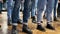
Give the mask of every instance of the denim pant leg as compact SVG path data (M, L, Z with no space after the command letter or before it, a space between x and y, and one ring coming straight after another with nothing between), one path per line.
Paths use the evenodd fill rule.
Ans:
M12 16L12 23L17 23L17 19L18 21L17 16L19 16L19 12L20 4L21 0L15 0L14 9L13 7Z
M0 15L2 12L2 2L0 0Z
M47 22L50 22L53 17L52 15L54 15L52 13L54 12L52 11L54 8L54 0L48 0L47 3L46 10L47 8L46 12L47 10Z
M30 0L25 0L24 5L23 17L23 22L26 23L27 23L30 15L30 10L29 12L30 9L29 4L30 6L29 2L30 4Z
M35 16L35 1L37 0L31 0L32 4L31 5L31 15L32 17Z
M7 12L8 20L12 19L11 18L11 16L13 8L13 0L7 0Z
M37 9L37 22L43 21L43 15L45 11L44 10L46 4L46 0L38 0Z
M20 20L20 7L19 8L17 11L19 11L18 14L17 19ZM14 8L15 1L13 2L13 6Z
M37 8L37 4L38 0L35 0L35 8Z
M21 5L20 9L24 10L24 0L22 0L20 5ZM23 2L22 3L22 1L23 1Z
M18 10L17 9L18 13L17 16L18 14L17 19L20 20L20 19L20 6Z
M55 0L54 7L54 17L58 18L57 17L57 12L58 4L58 0Z
M2 10L6 10L7 8L7 2L5 2L4 4L3 2L3 7L4 9Z
M37 15L37 6L38 0L36 0L35 3L35 15Z

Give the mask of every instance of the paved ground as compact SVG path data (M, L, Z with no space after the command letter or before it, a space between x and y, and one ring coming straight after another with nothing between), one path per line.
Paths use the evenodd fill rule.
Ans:
M36 29L36 26L37 24L35 24L31 22L31 19L29 19L28 24L29 24L29 28L32 30L33 34L60 34L60 21L56 21L52 23L56 30L50 30L45 28L46 29L46 32L43 32ZM2 27L0 28L0 34L10 34L11 33L11 28L12 28L12 26L7 26L7 12L3 12L3 14L2 14L2 18L0 18L0 26L2 24ZM22 24L20 24L17 26L17 28L19 32L19 34L26 34L26 33L22 32ZM46 20L44 19L43 27L45 27L46 26ZM21 16L21 19L22 19L22 12L20 16ZM60 18L57 19L60 20ZM2 19L2 20L1 19ZM7 28L8 27L8 28Z

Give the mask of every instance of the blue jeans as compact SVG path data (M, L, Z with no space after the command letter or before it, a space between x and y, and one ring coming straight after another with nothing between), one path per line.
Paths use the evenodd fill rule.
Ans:
M7 12L8 20L12 19L11 18L11 16L13 8L13 0L7 0Z
M43 21L43 12L45 12L44 9L46 4L46 0L38 0L37 7L37 22L40 23L38 22Z
M31 0L31 15L32 17L35 16L35 1L37 0Z
M2 7L3 6L2 8L5 8L3 10L7 9L7 3L5 3L7 2L3 3Z
M30 15L30 6L29 8L30 4L29 4L31 0L25 0L24 5L23 17L23 23L27 23Z
M58 0L55 0L54 7L54 17L58 18L57 17L57 12L58 4Z
M54 9L54 0L38 0L37 9L37 22L39 22L43 21L43 16L45 12L45 8L46 6L47 16L47 22L50 22L52 17L51 18L52 12L53 7Z
M37 5L37 1L39 0L31 0L31 15L32 17L35 16Z
M12 23L16 23L17 25L17 20L19 20L19 9L20 11L19 7L20 9L20 4L21 0L15 0L14 7L12 11Z
M24 0L21 0L20 7L20 9L24 10ZM23 1L23 2L22 3L22 1Z
M46 9L47 15L47 21L49 22L53 21L53 14L54 10L53 12L54 6L54 4L55 0L48 0L47 3Z

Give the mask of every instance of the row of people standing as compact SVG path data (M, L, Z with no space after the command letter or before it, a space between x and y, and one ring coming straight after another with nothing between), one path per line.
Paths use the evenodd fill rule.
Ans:
M30 16L30 12L31 10L32 22L37 23L37 29L41 31L46 31L44 27L42 26L44 13L46 15L47 23L46 28L54 30L56 29L51 25L52 20L53 22L53 18L54 16L54 20L57 20L57 8L58 0L24 0L24 4L23 17L22 22L21 19L19 17L20 8L20 4L22 0L13 0L15 1L11 0L7 0L7 9L8 15L7 13L8 21L8 25L11 25L12 23L12 34L17 34L18 32L17 33L17 28L16 28L18 24L16 23L19 23L23 25L22 30L24 32L30 34L32 34L32 31L29 29L28 24L28 20ZM35 13L36 9L37 7L37 22L35 18L36 14L35 16L36 11ZM14 2L14 3L13 4L13 2ZM31 6L31 7L30 8L30 6ZM55 11L52 11L53 10ZM53 15L53 14L54 14L55 15Z

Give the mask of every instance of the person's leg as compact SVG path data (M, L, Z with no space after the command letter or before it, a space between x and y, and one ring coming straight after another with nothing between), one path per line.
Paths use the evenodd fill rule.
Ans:
M11 19L12 21L11 16L13 8L13 0L7 0L7 11L8 21L8 25L11 25Z
M20 18L20 5L18 11L17 9L18 13L17 16L18 14L17 18L17 22L18 24L22 24L22 20ZM14 8L15 1L13 2L13 6ZM20 0L20 2L21 2L21 1Z
M23 11L24 9L24 0L21 0L21 4L20 11Z
M23 17L23 26L22 31L29 34L32 34L32 32L28 27L28 21L30 14L30 10L29 12L30 8L29 10L30 6L29 8L30 3L29 5L30 1L31 0L25 0L24 5Z
M35 23L36 23L36 20L35 15L36 17L35 12L36 12L35 9L36 9L35 6L36 0L31 0L31 14L32 22Z
M38 0L37 9L37 24L38 22L37 27L38 30L44 31L46 30L42 27L41 23L43 23L43 15L45 11L44 10L44 9L46 5L46 0Z
M3 0L3 6L2 10L6 10L7 9L7 5L6 0Z
M12 16L12 33L10 34L18 34L16 30L16 26L18 25L17 22L18 21L17 16L19 16L18 12L19 13L20 4L21 0L15 0L14 9L13 7Z
M54 7L54 21L57 21L57 12L58 4L58 0L55 0Z
M54 30L53 26L51 24L51 19L53 18L52 14L53 15L54 4L54 0L47 0L47 6L46 7L47 11L46 9L47 13L47 26L45 26L49 29L50 29Z
M17 19L18 19L17 22L18 24L22 24L22 20L20 18L20 8L17 10L18 12L17 16L18 14Z
M37 17L37 6L38 0L36 0L35 3L35 14Z
M35 16L35 0L31 0L31 15L32 17Z

